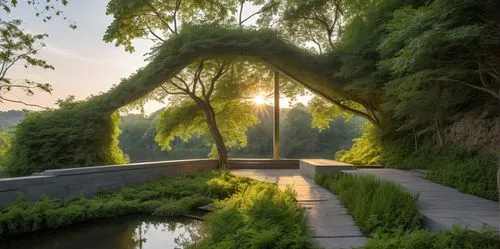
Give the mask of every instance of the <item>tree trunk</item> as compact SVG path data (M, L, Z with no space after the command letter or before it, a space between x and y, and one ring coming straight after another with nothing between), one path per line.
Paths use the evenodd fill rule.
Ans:
M436 132L438 143L440 147L443 147L445 143L444 132L442 128L441 123L437 118L434 118L436 130Z
M418 150L418 139L417 134L415 128L412 129L414 138L414 144L415 152L419 151Z
M209 103L205 103L203 108L206 116L207 120L208 127L214 141L217 151L217 157L219 165L219 169L228 170L229 168L228 156L225 144L222 136L217 125L215 114L215 112Z
M497 173L497 187L498 195L498 199L500 202L500 155L498 158L498 164L499 162Z

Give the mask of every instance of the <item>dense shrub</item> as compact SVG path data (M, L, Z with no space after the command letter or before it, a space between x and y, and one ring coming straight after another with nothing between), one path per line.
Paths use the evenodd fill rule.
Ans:
M127 162L118 146L119 124L120 118L118 113L111 114L89 106L81 102L68 103L61 104L61 109L27 113L25 119L17 125L11 145L5 159L6 173L11 176L21 176L43 171L49 169L67 168L111 164L122 164Z
M112 217L123 215L140 213L163 217L170 216L176 216L190 212L193 208L210 203L215 199L227 198L232 194L244 188L250 184L250 179L235 177L225 173L205 173L157 180L139 186L124 188L118 191L109 191L103 192L93 197L88 197L83 195L64 199L56 199L46 198L31 204L22 198L11 204L4 206L0 211L0 237L23 233L56 228L65 226L90 219Z
M367 166L372 165L380 165L382 162L382 157L383 153L382 148L379 143L380 140L377 128L373 127L370 123L364 126L362 136L353 140L354 144L352 146L349 150L341 150L336 153L336 159L340 161L349 163L357 165L363 165Z
M410 231L420 227L421 217L416 208L416 202L419 196L413 196L406 192L399 186L391 182L379 180L373 176L363 175L341 174L328 175L320 174L315 177L316 182L321 186L326 188L336 194L339 199L347 208L361 229L366 235L374 232L389 233L401 229L404 231Z
M369 239L364 249L418 249L422 248L429 249L496 249L500 248L500 236L495 231L479 231L467 230L459 228L455 228L451 231L432 232L424 230L419 230L408 233L400 232L392 234L378 234Z
M204 239L188 247L191 249L220 249L227 248L250 249L263 249L267 248L280 249L301 249L316 248L312 243L307 233L304 214L302 209L295 202L295 194L290 190L282 192L274 185L268 183L256 182L243 191L239 192L228 199L218 202L216 206L217 210L206 218L207 233Z

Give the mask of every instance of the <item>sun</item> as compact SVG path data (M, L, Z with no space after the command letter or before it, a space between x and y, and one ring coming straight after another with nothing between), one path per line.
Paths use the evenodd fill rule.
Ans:
M260 94L258 95L257 95L253 98L253 102L257 105L264 105L266 101L266 100L265 96L264 96Z

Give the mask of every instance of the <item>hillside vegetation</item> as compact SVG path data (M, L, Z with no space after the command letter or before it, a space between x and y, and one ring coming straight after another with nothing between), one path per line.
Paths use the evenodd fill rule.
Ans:
M462 127L465 138L456 137L449 129L465 115L471 120L482 119L486 122L492 122L499 115L500 87L500 23L493 10L498 8L498 1L471 1L437 0L425 2L419 1L399 1L383 0L367 9L361 9L345 29L346 35L341 40L345 61L343 73L358 79L363 86L377 89L384 96L381 106L386 114L384 126L367 127L362 137L357 140L350 151L338 153L338 159L362 165L377 164L399 168L422 168L430 170L429 179L456 188L461 191L494 200L499 199L496 184L497 156L499 152L497 148L487 147L492 143L470 143L473 139L464 139L473 134L474 124L469 124ZM488 140L497 141L500 131L491 129ZM367 74L372 79L366 81Z

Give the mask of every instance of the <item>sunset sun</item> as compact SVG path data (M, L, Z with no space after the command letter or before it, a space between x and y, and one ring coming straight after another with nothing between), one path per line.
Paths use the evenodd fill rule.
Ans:
M253 102L257 105L264 105L266 101L266 98L262 95L258 94L260 95L256 95L253 99Z

